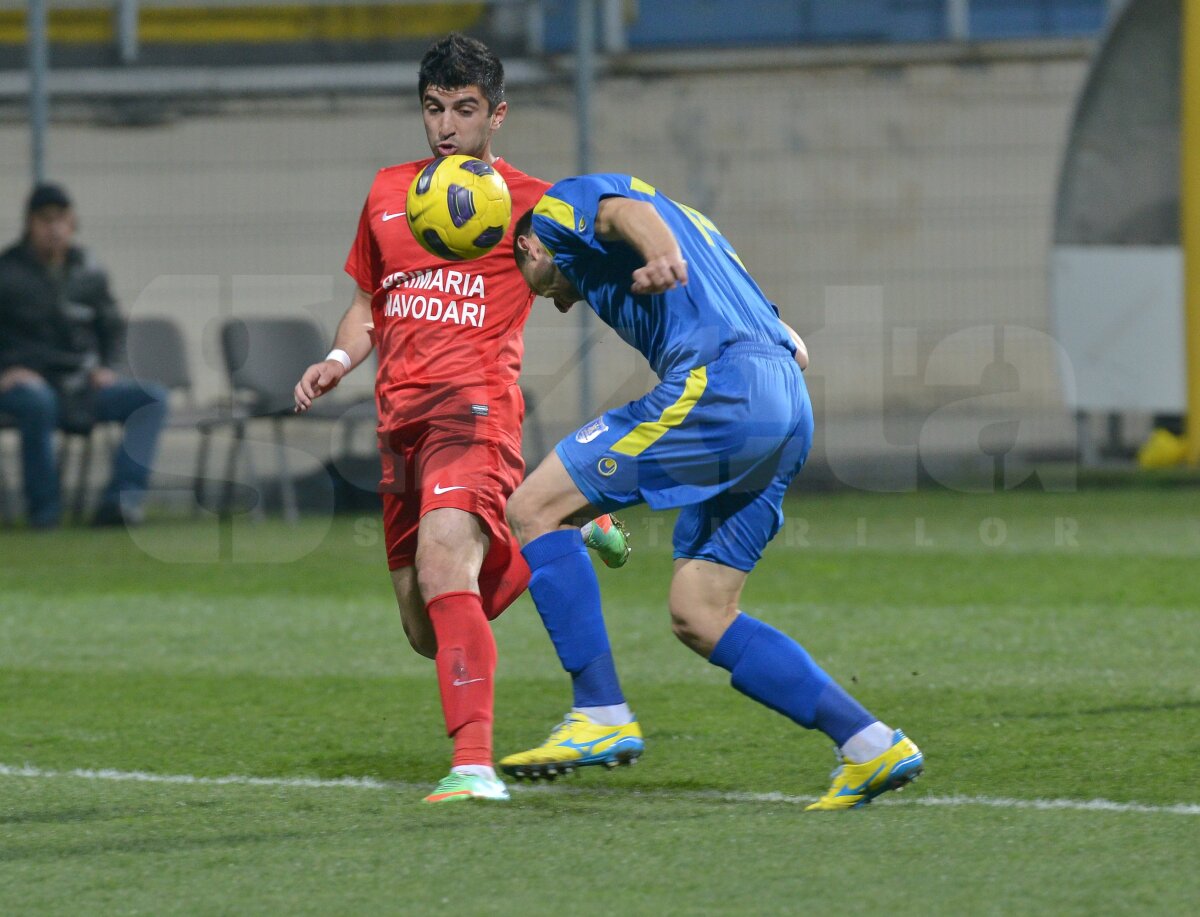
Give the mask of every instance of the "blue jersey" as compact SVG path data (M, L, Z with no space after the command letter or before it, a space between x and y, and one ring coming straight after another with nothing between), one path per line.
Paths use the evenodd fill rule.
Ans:
M704 365L716 359L731 344L742 342L778 345L792 353L796 350L774 307L744 267L733 248L708 217L689 207L676 203L640 179L620 174L595 174L564 179L551 187L534 208L533 229L556 263L597 314L628 343L644 355L660 379ZM624 242L601 240L593 232L599 201L616 196L650 202L675 236L688 267L688 283L661 294L632 294L632 272L645 264L640 254Z

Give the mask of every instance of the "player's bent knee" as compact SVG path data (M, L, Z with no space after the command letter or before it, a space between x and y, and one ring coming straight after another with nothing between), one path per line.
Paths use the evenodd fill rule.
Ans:
M422 563L418 555L417 572L418 589L426 604L438 596L449 592L478 591L478 572L473 565L458 560L442 559Z
M681 602L677 596L672 596L669 605L672 633L686 646L706 659L738 613L736 608Z
M509 499L506 508L506 517L511 531L519 543L523 546L545 534L558 530L566 519L546 498L546 494L519 488Z
M516 491L510 496L506 506L506 518L510 529L520 544L524 545L537 536L537 520L534 508L534 501L529 498L526 491L519 486Z
M462 553L448 549L442 550L419 550L416 559L416 572L418 589L424 602L428 603L438 596L448 592L478 591L478 566L470 557L464 557Z

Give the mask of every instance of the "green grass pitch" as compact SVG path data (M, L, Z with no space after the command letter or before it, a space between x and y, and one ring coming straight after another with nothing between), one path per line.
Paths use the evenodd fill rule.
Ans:
M429 808L419 801L449 764L431 664L406 647L383 564L379 525L372 516L281 525L157 523L135 532L0 533L0 914L401 914L1188 913L1200 898L1200 497L1190 489L1064 493L797 496L789 505L790 521L749 581L742 606L800 639L820 662L885 720L906 730L927 752L926 777L904 792L855 813L804 815L803 803L823 790L834 761L829 744L732 691L726 676L673 641L665 614L671 519L631 513L635 555L623 571L599 570L619 671L647 735L647 754L634 769L583 772L553 785L515 791L512 803ZM569 687L528 598L500 618L496 750L502 755L540 740L569 706ZM163 782L166 777L237 778L234 782ZM157 782L110 779L142 772Z

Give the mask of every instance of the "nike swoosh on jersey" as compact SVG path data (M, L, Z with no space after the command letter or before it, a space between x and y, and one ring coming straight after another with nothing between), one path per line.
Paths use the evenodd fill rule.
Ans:
M448 492L460 489L467 489L466 486L460 485L455 486L441 487L440 484L435 484L433 490L435 494L439 495Z
M405 211L401 211L396 213L390 213L386 211L381 216L382 223L405 215Z
M485 680L483 677L464 680L456 679L452 682L453 686L462 686L473 683L477 682L481 682Z

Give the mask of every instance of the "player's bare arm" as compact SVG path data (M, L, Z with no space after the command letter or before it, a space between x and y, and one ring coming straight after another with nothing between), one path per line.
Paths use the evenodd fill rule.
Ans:
M791 339L796 348L795 359L797 363L802 371L806 370L809 364L809 356L807 346L799 334L789 325L781 320L781 323Z
M687 263L683 258L675 236L652 205L646 202L622 197L610 197L602 200L598 208L595 227L596 236L606 240L622 240L634 248L644 257L645 265L634 271L631 291L637 294L652 294L661 293L687 283Z
M325 359L308 367L294 389L295 410L299 413L307 412L314 400L337 386L343 376L366 359L374 347L369 331L372 322L371 303L372 295L359 288L339 324L334 343L334 350L340 350L346 353L350 360L349 368L338 359Z

